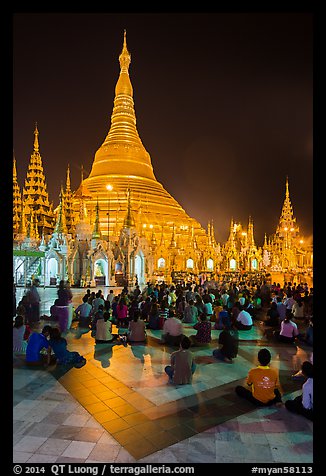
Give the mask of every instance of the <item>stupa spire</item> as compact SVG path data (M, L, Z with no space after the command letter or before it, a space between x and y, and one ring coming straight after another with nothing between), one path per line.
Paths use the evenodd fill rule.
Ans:
M61 185L60 200L58 215L56 225L54 231L57 233L67 233L67 229L66 224L64 210L64 194L62 186Z
M124 226L129 228L135 226L135 222L131 211L131 192L130 187L127 192L128 197L127 208L127 214L124 221Z
M23 200L28 207L25 212L29 215L31 210L33 210L35 214L34 219L38 224L45 222L46 231L49 233L53 231L53 211L49 200L41 156L39 150L39 142L38 138L39 132L36 123L34 133L34 145L33 152L31 155L26 176L23 192ZM28 216L26 220L30 220Z
M34 138L34 152L39 152L39 147L38 136L39 134L37 126L37 122L35 123Z
M296 232L299 232L299 229L296 224L296 218L294 217L293 210L290 198L289 187L288 177L286 177L286 183L285 198L283 204L280 218L276 233L283 238L286 235L293 237Z
M18 232L19 228L21 212L22 208L22 203L21 194L17 178L16 160L14 155L13 160L13 233L14 235Z
M123 47L119 57L120 69L120 74L115 89L114 107L111 117L111 126L105 141L96 153L95 158L89 178L106 175L127 175L131 170L134 176L144 177L152 180L156 180L153 171L150 156L144 147L139 136L136 126L136 117L134 107L133 94L133 90L129 75L129 68L131 61L131 56L127 48L126 31L124 31Z
M101 233L99 225L99 207L98 198L97 201L95 209L95 219L93 231L92 235L92 239L101 239Z

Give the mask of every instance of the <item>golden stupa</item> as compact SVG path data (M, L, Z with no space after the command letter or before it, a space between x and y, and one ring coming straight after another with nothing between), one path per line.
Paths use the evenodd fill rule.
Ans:
M165 189L162 184L158 182L154 174L150 156L140 139L136 126L136 118L133 97L133 89L129 75L129 68L131 61L131 56L127 48L126 35L125 31L122 51L119 57L120 73L115 89L115 96L110 129L103 143L96 153L90 174L82 183L74 195L74 210L78 211L79 207L78 203L82 196L87 209L87 213L94 217L98 202L99 225L103 238L109 236L110 241L117 238L120 231L124 224L128 208L128 196L130 192L129 204L134 223L140 234L158 242L164 241L165 246L169 246L170 242L176 240L189 242L189 238L206 242L207 238L205 231L198 222L190 217L180 205Z

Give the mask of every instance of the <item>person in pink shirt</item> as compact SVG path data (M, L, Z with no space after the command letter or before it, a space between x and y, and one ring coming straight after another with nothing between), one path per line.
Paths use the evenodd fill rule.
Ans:
M117 315L118 327L128 327L128 318L127 320L128 312L128 308L126 304L125 303L124 299L121 298L118 304L116 309Z
M286 316L282 322L281 323L281 328L279 333L278 338L281 342L290 343L294 343L294 342L297 337L299 333L297 325L292 320L293 315L291 311L287 311Z

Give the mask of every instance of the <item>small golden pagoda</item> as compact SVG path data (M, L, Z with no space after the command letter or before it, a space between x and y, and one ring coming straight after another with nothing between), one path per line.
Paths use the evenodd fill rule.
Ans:
M13 233L14 237L16 237L19 230L19 228L21 221L22 205L22 201L20 189L17 178L16 160L14 156L13 163Z
M152 246L152 250L157 249L164 259L168 259L171 267L175 266L185 270L186 255L182 258L182 251L190 248L192 255L199 244L203 250L208 244L208 237L203 227L194 219L190 217L180 205L165 189L162 184L158 182L154 174L150 156L140 139L136 126L136 116L134 107L133 90L129 75L129 68L131 61L131 56L127 48L125 31L122 51L119 57L120 73L115 89L114 107L111 117L111 126L103 143L96 153L90 174L87 179L82 179L82 183L73 195L73 206L77 222L81 198L84 202L89 214L97 212L98 220L98 225L104 239L117 242L128 210L128 197L137 232L140 237L145 237ZM177 253L170 252L173 247L173 243L177 244ZM202 262L203 270L206 265Z
M36 236L44 234L50 234L53 230L54 225L53 220L54 217L51 202L50 204L46 185L41 156L39 150L39 144L38 137L39 133L36 123L34 133L34 149L31 155L26 176L25 183L23 190L23 202L26 221L28 224L32 219L34 226Z

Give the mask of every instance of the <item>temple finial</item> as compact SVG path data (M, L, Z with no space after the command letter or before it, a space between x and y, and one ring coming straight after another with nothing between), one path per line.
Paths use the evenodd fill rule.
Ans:
M126 35L126 30L124 30L124 38L122 51L119 57L119 61L121 69L121 73L128 73L128 69L131 62L131 56L127 48Z
M37 122L35 122L35 126L34 135L35 136L34 141L34 151L37 152L39 151L39 147L38 136L39 134L37 126Z
M70 190L70 185L71 187L70 180L70 170L69 163L67 169L66 184L66 190Z

